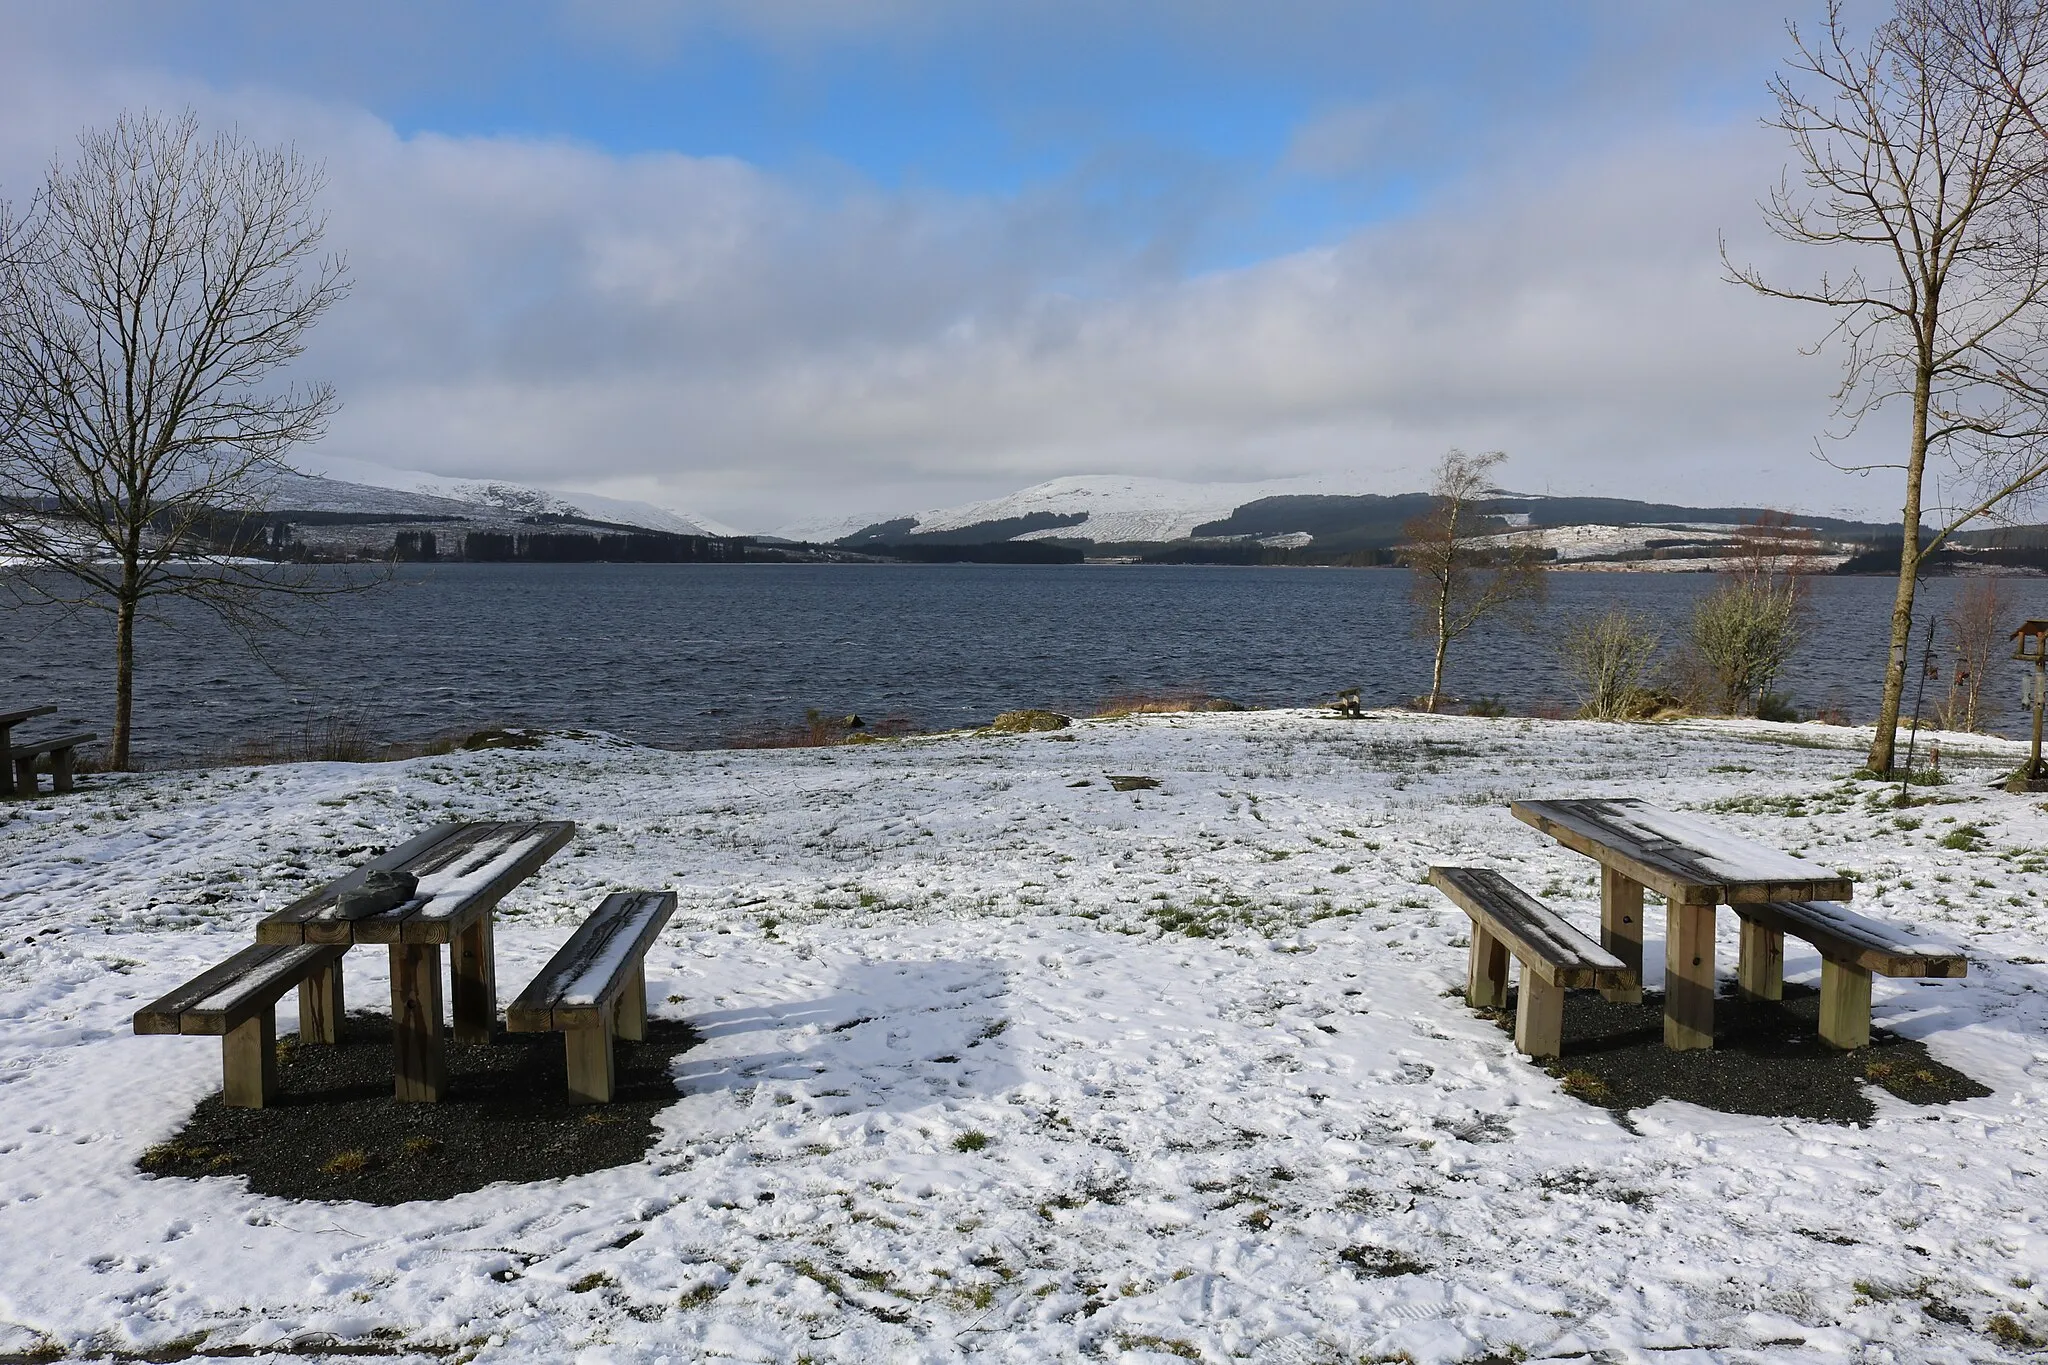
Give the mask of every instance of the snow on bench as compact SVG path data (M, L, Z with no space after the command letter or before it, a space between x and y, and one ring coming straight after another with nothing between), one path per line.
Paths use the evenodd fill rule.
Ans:
M611 893L577 930L506 1011L507 1030L522 1032L562 1031L567 1055L569 1097L575 1102L608 1103L614 1090L613 1037L637 1040L645 1037L646 1003L644 956L678 905L676 892L643 890Z
M1570 987L1593 988L1634 984L1637 976L1626 965L1542 903L1491 869L1431 866L1428 879L1472 918L1467 1000L1475 1008L1504 1009L1508 990L1507 958L1511 953L1522 965L1515 1029L1515 1048L1535 1058L1555 1057L1560 1054L1564 991Z
M276 1086L275 1004L286 991L326 975L338 976L342 947L319 945L257 945L244 949L183 984L134 1015L135 1034L219 1035L222 1039L224 1103L230 1107L261 1108L275 1095ZM339 1019L302 1019L301 1038L323 1033L320 1041L335 1042ZM318 1000L328 998L324 990L306 992Z
M1738 981L1743 994L1759 1000L1782 999L1783 938L1788 933L1813 945L1823 956L1819 1032L1824 1043L1846 1050L1868 1045L1871 1025L1871 975L1958 979L1966 976L1967 960L1960 950L1915 941L1890 924L1858 914L1831 900L1769 902L1734 906L1742 921Z

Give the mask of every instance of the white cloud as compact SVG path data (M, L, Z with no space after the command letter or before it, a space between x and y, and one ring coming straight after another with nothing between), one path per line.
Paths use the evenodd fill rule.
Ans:
M1162 276L1139 248L1105 243L1083 194L1056 184L1019 196L982 198L786 180L734 160L663 154L623 157L566 141L400 134L359 108L260 90L221 91L138 69L44 69L0 56L0 183L13 191L79 125L129 103L182 104L266 138L292 138L330 167L331 243L349 254L357 289L322 325L303 369L337 381L345 405L328 438L332 454L459 477L505 476L650 499L748 525L944 504L1080 471L1240 481L1353 470L1361 487L1411 486L1446 445L1507 448L1513 483L1560 491L1884 510L1887 489L1835 475L1809 456L1834 370L1796 354L1821 321L1721 283L1716 234L1756 241L1753 195L1777 170L1779 149L1748 126L1649 126L1598 138L1522 137L1412 214L1316 249L1194 279ZM1339 171L1386 131L1385 111L1340 110L1296 138L1297 164Z

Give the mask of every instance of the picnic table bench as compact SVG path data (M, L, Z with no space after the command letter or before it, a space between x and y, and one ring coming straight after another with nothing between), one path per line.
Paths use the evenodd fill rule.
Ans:
M1621 986L1636 978L1629 968L1548 907L1492 869L1431 866L1428 879L1472 918L1467 997L1471 1007L1499 1010L1507 1005L1509 954L1522 964L1515 1020L1516 1050L1537 1058L1555 1057L1561 1053L1564 992L1570 988Z
M614 1089L614 1037L644 1040L647 1014L644 956L676 908L679 899L674 891L642 890L610 893L506 1011L507 1031L564 1033L569 1097L572 1102L609 1103Z
M294 982L300 986L301 1036L309 1041L335 1042L344 1008L341 954L357 944L385 944L390 949L395 1095L400 1100L437 1101L445 1086L441 949L451 948L451 989L456 1039L488 1043L497 1010L492 915L495 904L571 840L576 826L571 821L445 822L294 901L257 924L257 949L243 951L136 1015L136 1032L213 1032L211 1022L185 1025L186 1001L210 1000L219 991L242 991L250 1000L275 987L270 1003ZM319 954L272 958L258 951L284 948L319 949L332 954L331 968L315 967L279 985L285 963L325 961ZM161 1026L175 1017L178 1028Z
M1734 834L1702 818L1626 799L1515 801L1510 808L1516 817L1601 864L1602 946L1633 968L1636 982L1621 998L1640 998L1643 893L1647 887L1667 901L1665 1042L1675 1050L1712 1048L1715 985L1714 934L1717 905L1733 906L1741 920L1740 983L1746 992L1773 1000L1781 995L1783 933L1812 941L1823 955L1822 1038L1837 1047L1867 1044L1869 1031L1869 973L1961 977L1965 966L1959 953L1910 944L1891 925L1851 915L1840 905L1854 894L1851 878Z
M1754 1000L1782 999L1784 935L1790 934L1811 944L1822 957L1819 1034L1824 1043L1846 1050L1868 1045L1871 1033L1871 976L1959 979L1966 975L1967 959L1959 950L1927 944L1903 936L1893 925L1852 913L1847 907L1828 901L1781 901L1733 907L1742 920L1742 944L1738 980L1739 990Z
M74 790L74 769L77 748L98 738L93 732L76 732L8 746L7 755L13 775L12 794L20 796L34 796L38 791L37 760L44 755L49 755L53 792L62 793Z
M286 991L325 975L339 982L341 947L310 945L287 946L259 944L243 949L135 1014L133 1030L138 1034L218 1035L222 1038L224 1103L231 1107L262 1108L274 1097L276 1086L275 1004ZM331 1016L315 1025L327 1031L321 1041L335 1043L338 1020ZM302 1018L301 1037L308 1035Z

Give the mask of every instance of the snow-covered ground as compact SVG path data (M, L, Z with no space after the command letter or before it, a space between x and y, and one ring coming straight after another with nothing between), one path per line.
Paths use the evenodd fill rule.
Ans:
M1558 552L1553 568L1650 572L1714 572L1738 568L1744 561L1731 557L1667 559L1617 559L1622 555L1645 553L1653 543L1707 545L1726 542L1740 527L1693 523L1684 525L1624 525L1583 524L1524 529L1471 539L1474 545L1491 546L1529 545ZM1802 557L1809 572L1829 572L1851 557L1848 551L1833 549Z
M2048 812L1986 784L2016 745L1944 736L1949 769L1975 764L1904 819L1857 782L1859 731L1733 723L1627 726L1373 714L1360 721L1278 712L1136 718L1023 737L944 737L825 750L667 753L594 737L376 766L312 765L145 775L0 808L0 1350L82 1356L319 1343L484 1361L1406 1360L1965 1361L2020 1358L2019 1333L2048 1336L2048 937L2041 926ZM650 998L705 1036L677 1065L678 1097L644 1161L573 1179L388 1208L254 1197L236 1179L145 1178L134 1162L219 1083L212 1040L131 1036L131 1011L248 940L252 922L311 884L440 818L535 815L577 819L577 841L507 902L496 941L508 999L609 888L675 886L683 905L650 958ZM1878 1093L1868 1127L1734 1116L1666 1101L1622 1121L1572 1098L1460 1002L1466 920L1419 878L1433 860L1495 865L1591 927L1597 920L1594 867L1510 818L1504 803L1524 794L1638 794L1861 876L1857 907L1969 947L1967 981L1877 983L1876 1016L1995 1093L1926 1109ZM351 1000L381 996L382 961L351 955ZM1815 978L1814 955L1788 942L1788 975ZM1155 776L1158 789L1115 792L1110 774Z

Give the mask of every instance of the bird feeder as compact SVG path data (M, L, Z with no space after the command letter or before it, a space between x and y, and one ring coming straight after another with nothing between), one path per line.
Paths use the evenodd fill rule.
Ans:
M2008 789L2017 792L2048 790L2048 775L2043 772L2041 748L2043 735L2044 699L2048 699L2048 620L2030 619L2018 627L2010 637L2015 643L2013 658L2034 664L2035 671L2030 692L2032 707L2032 736L2030 756L2026 766L2009 778Z

